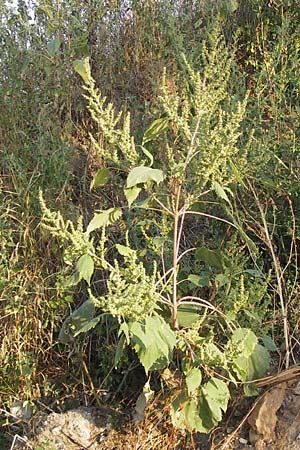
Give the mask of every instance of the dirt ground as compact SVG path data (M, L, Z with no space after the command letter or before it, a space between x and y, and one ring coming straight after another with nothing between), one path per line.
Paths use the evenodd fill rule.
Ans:
M274 377L273 381L261 389L260 396L250 405L248 400L248 411L243 404L234 409L223 424L209 436L199 435L187 436L171 428L166 417L166 411L157 411L153 414L146 415L146 419L142 422L133 422L130 415L123 414L109 408L83 407L75 408L63 413L49 413L41 410L28 420L22 434L15 433L10 450L156 450L257 450L300 450L300 382L298 376L298 370L295 377Z

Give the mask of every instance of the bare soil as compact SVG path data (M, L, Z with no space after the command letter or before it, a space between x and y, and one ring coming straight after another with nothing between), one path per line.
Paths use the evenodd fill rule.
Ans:
M277 384L265 389L251 407L245 412L245 405L233 412L229 420L209 436L200 435L188 436L171 429L165 411L157 411L153 414L148 414L143 422L134 422L126 415L107 407L100 408L92 407L81 407L62 413L54 413L48 414L44 411L39 411L28 422L26 426L27 432L22 436L16 436L10 450L132 450L182 450L186 449L209 450L300 450L300 381L281 381Z

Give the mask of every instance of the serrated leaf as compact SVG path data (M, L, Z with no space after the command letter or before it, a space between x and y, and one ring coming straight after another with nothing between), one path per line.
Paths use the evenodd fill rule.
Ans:
M60 40L56 38L52 40L47 43L47 50L50 56L53 58L59 49L61 44Z
M228 402L230 398L230 393L226 383L219 379L214 377L212 377L201 389L203 395L200 401L200 405L199 410L203 425L209 432L222 418L222 410L224 413L227 409Z
M210 281L209 274L205 273L199 274L201 275L190 274L187 279L194 285L199 287L210 286Z
M156 119L145 132L143 137L143 141L142 143L143 145L151 141L157 137L164 131L168 128L168 119L166 118L159 118L161 119Z
M232 205L224 189L218 182L214 181L212 185L212 186L218 197L224 200L232 207Z
M261 270L253 269L248 269L244 270L244 273L246 273L250 275L256 277L260 277L260 279L263 275L262 271Z
M249 357L241 356L233 360L233 367L235 371L239 377L242 381L249 381L254 380L259 378L265 374L269 368L270 364L270 357L269 353L266 348L257 343L252 353Z
M223 274L217 274L215 277L215 281L217 284L219 288L223 286L228 284L230 281L229 277Z
M80 274L76 271L73 273L72 273L66 281L65 286L68 287L73 286L79 283L81 279L80 276Z
M131 342L133 347L136 351L140 361L144 367L146 374L157 363L160 368L166 367L170 362L172 355L172 351L176 342L176 337L169 325L160 317L157 316L153 317L147 317L142 323L138 322L135 322L130 325Z
M88 57L83 60L75 60L73 63L74 70L80 75L84 82L88 82L91 76L91 72L89 63L89 59Z
M246 384L242 386L244 387L243 388L244 392L247 397L257 396L258 395L258 391L254 386L253 384Z
M124 189L124 193L128 203L128 206L131 207L132 203L136 200L138 196L142 189L137 186L132 186L134 187Z
M241 176L237 168L231 159L230 161L229 159L229 164L233 174L238 182L245 188L246 188L246 185L245 185Z
M232 347L238 351L240 355L247 358L251 355L258 341L256 336L250 329L244 328L239 328L234 331L228 343L228 345Z
M116 249L118 250L119 254L125 257L129 257L130 256L135 255L136 252L132 249L131 248L120 244L116 244Z
M153 155L142 145L141 144L141 149L146 156L150 159L150 168L153 165L154 161Z
M58 337L59 341L65 344L72 342L73 339L76 333L84 327L88 323L93 319L95 312L95 306L92 300L88 299L77 309L68 317L67 317L62 326Z
M87 254L81 256L76 265L76 268L80 278L80 280L83 279L87 281L88 285L90 285L90 283L91 277L94 271L94 262L91 256Z
M203 345L204 355L205 360L209 366L219 367L226 368L226 358L223 352L212 342L208 342Z
M148 318L152 320L149 324L149 328L151 329L151 326L157 326L157 331L158 335L160 335L162 339L166 344L168 348L167 349L164 353L165 357L169 357L170 351L172 351L175 346L176 342L176 336L173 331L170 327L165 321L160 318Z
M74 333L74 337L76 337L80 334L82 333L86 333L91 330L95 328L97 326L101 319L102 315L100 315L96 317L89 321L85 324L77 331Z
M195 430L200 432L204 432L207 431L203 428L203 424L202 422L199 415L199 406L197 402L193 398L189 398L186 402L184 406L184 414L187 427L190 431Z
M201 308L200 307L195 305L191 305L188 303L181 303L178 308L178 317L177 315L179 325L183 327L189 328L190 327L199 319L199 313L201 312Z
M218 408L224 412L226 412L229 399L230 399L230 393L227 384L223 381L215 377L213 377L203 386L202 390L208 403L209 407L212 402L214 403L214 407ZM222 415L218 413L219 420L221 420Z
M265 334L263 335L262 335L261 339L263 343L265 348L269 351L273 352L277 352L279 351L278 348L271 337Z
M200 385L202 380L202 376L201 372L199 368L193 368L187 373L186 378L186 384L188 389L188 393L191 394L191 392L195 391Z
M153 181L158 184L159 183L163 181L164 177L163 171L149 167L144 166L140 166L132 169L129 174L127 180L127 189L137 185L140 184L147 183L145 182Z
M95 214L93 218L89 224L87 228L87 234L89 234L93 231L104 226L110 225L111 224L117 221L122 215L122 210L119 208L111 208L109 209Z
M121 335L123 332L126 338L126 339L128 346L130 341L129 334L129 327L127 323L125 322L123 322L120 326L118 334L118 336L122 336Z
M92 181L91 184L90 189L103 186L109 181L110 177L110 173L108 169L106 168L102 168L100 169L99 169Z

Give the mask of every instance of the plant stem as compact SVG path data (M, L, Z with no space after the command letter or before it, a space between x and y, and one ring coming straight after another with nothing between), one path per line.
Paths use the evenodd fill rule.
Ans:
M172 302L173 306L172 311L172 321L174 329L178 329L177 308L178 310L177 297L177 266L178 262L177 257L178 257L179 239L179 221L180 217L179 206L181 190L181 185L177 184L174 191L175 197L174 213L173 218L174 216L173 240L173 256L172 261L173 269L172 292Z
M258 208L261 216L265 238L264 240L270 251L273 262L277 283L277 293L279 298L283 320L284 335L286 350L285 361L285 365L287 369L289 367L290 349L289 331L289 327L287 313L287 303L284 298L284 291L283 287L284 281L282 268L278 258L275 252L272 240L269 232L268 225L266 219L266 215L263 209L260 201L253 186L248 181L248 183L253 194Z

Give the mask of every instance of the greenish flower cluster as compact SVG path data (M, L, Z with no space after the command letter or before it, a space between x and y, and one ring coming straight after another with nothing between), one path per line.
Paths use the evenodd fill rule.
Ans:
M112 103L107 103L107 98L101 95L99 89L95 86L95 82L91 75L89 64L86 61L86 79L83 88L87 93L84 97L88 100L88 109L98 128L98 135L96 139L90 132L90 139L97 154L105 160L114 162L117 165L129 163L133 166L139 163L139 155L136 149L134 139L131 135L130 116L130 112L123 116L123 126L119 126L122 116L122 112L116 113Z
M114 316L118 318L122 318L128 322L141 321L147 317L151 316L157 307L157 304L160 299L159 295L155 288L156 270L155 266L152 276L147 275L144 265L136 260L135 251L131 255L125 258L127 264L123 267L120 267L117 261L115 261L113 270L107 282L107 296L99 298L99 303L104 311L107 311Z
M84 233L83 224L83 220L82 216L79 217L77 223L77 227L69 220L65 221L59 211L52 212L51 210L47 208L46 204L41 192L39 197L41 208L43 214L42 223L43 228L49 231L51 235L59 238L62 244L68 244L64 252L64 259L66 264L71 265L84 254L94 254L95 252L93 241L85 231Z
M204 44L202 52L203 67L198 71L194 70L183 55L183 64L186 72L185 79L181 81L182 88L170 86L169 77L164 73L160 97L163 111L170 121L172 133L168 137L169 141L166 145L167 166L170 177L180 182L184 181L188 190L194 193L196 198L202 192L207 183L216 181L223 185L233 180L229 164L238 160L240 166L244 164L244 157L237 145L241 132L241 124L244 118L247 96L242 102L230 97L227 88L228 82L232 68L232 55L224 43L217 27L212 33L208 42L209 50ZM170 144L170 138L174 143Z

